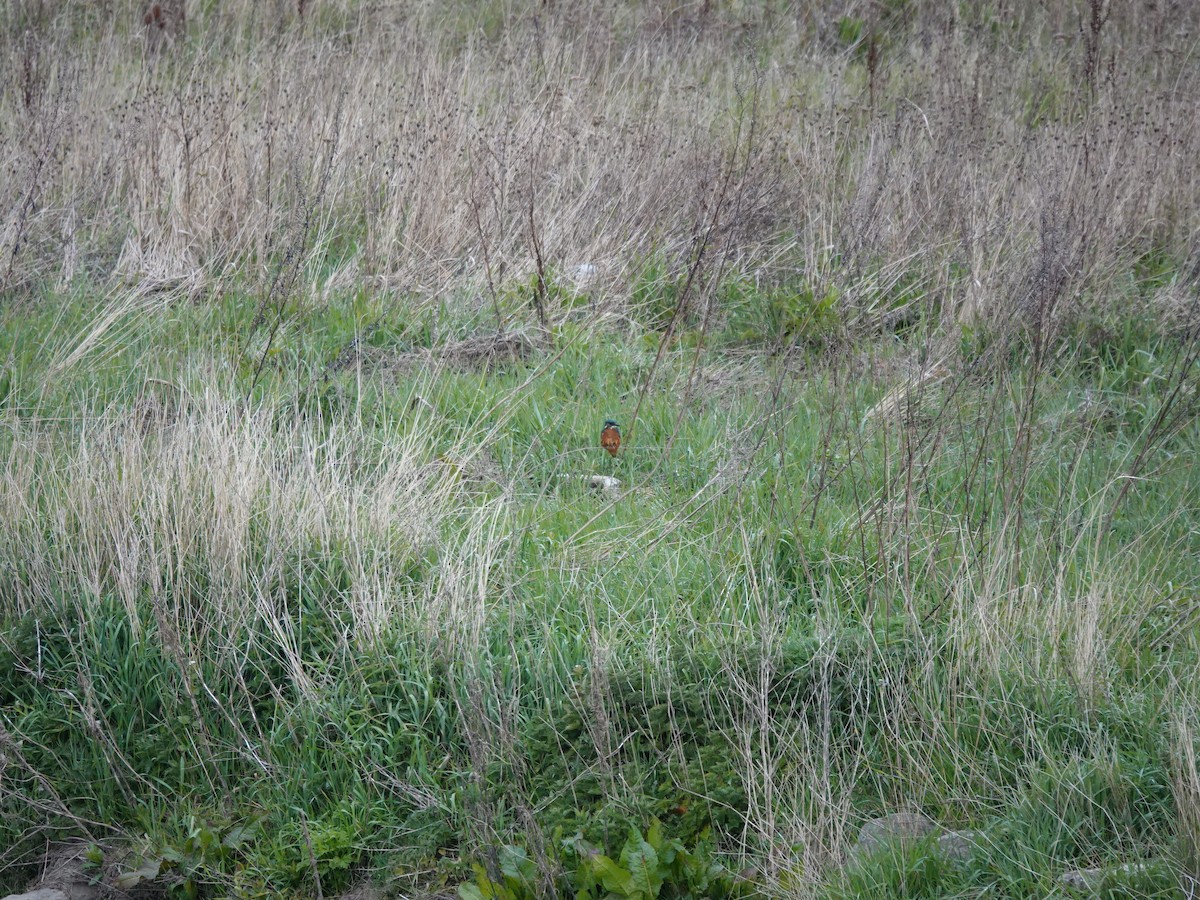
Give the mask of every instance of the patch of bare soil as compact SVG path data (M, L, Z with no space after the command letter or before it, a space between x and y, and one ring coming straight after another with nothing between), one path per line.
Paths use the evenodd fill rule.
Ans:
M86 843L72 842L51 847L42 862L41 875L26 888L26 894L50 900L96 900L112 895L105 892L99 884L92 884L92 875L87 868Z

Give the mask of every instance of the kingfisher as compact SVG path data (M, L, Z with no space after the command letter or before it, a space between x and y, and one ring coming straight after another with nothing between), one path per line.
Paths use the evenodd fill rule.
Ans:
M601 447L614 457L617 455L621 441L620 429L617 423L611 419L605 421L600 437Z

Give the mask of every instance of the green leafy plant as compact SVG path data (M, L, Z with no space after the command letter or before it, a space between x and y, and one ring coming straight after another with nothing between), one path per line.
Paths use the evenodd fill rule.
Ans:
M201 885L204 878L226 867L230 862L239 857L259 831L256 821L226 826L217 826L190 814L185 821L185 836L177 843L154 842L142 853L140 865L117 876L113 883L121 890L129 891L147 882L163 880L171 893L189 898L201 897Z
M82 869L89 877L89 884L95 885L99 883L103 875L103 866L105 858L104 850L98 845L90 842L83 851Z
M644 835L633 826L616 860L578 834L561 841L564 861L567 865L566 881L576 900L649 900L691 897L717 898L727 896L731 892L732 880L726 869L713 858L707 834L689 851L679 839L666 837L661 821L654 817ZM504 846L498 853L499 881L492 877L483 865L474 864L475 881L460 886L458 890L461 900L531 900L538 895L538 872L535 864L520 847Z
M644 836L633 827L616 861L577 837L564 841L564 849L578 861L575 876L576 897L582 900L614 900L621 898L644 900L661 897L721 897L729 892L731 881L725 868L712 857L706 834L690 852L679 839L666 837L661 821L654 817Z
M500 881L494 880L483 865L476 863L472 866L475 876L475 882L460 885L458 889L459 897L463 900L525 900L537 897L538 875L536 865L523 848L507 845L500 848L498 858Z

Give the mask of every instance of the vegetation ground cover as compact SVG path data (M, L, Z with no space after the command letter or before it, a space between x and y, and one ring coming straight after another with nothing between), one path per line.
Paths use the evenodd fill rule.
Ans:
M104 877L190 896L327 896L368 880L396 897L1045 896L1068 869L1111 866L1102 890L1113 896L1179 896L1200 871L1197 387L1200 347L1195 9L1165 4L602 4L579 10L477 2L386 8L354 3L121 3L79 9L25 1L0 11L0 150L4 160L0 356L0 867L14 889L30 879L47 844L80 839ZM969 859L949 860L928 841L864 859L849 853L863 821L905 810L978 835ZM616 459L598 447L606 418L624 427Z

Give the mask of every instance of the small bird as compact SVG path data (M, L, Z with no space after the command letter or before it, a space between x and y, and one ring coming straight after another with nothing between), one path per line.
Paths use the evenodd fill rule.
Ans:
M608 452L614 458L617 454L620 446L621 440L620 430L618 424L612 420L606 420L600 435L600 441L602 448Z

